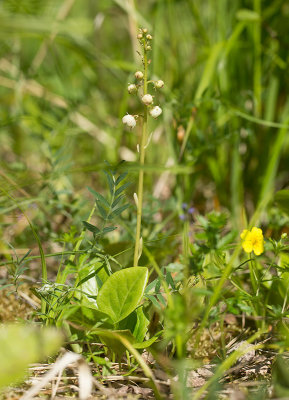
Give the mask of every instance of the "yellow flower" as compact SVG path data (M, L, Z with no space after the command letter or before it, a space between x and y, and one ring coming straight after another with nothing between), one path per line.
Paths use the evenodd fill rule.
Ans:
M242 246L245 252L250 253L254 250L255 255L260 255L264 250L264 241L263 234L261 229L256 227L253 227L251 231L247 230L243 230L242 234L240 236L243 241L242 242Z

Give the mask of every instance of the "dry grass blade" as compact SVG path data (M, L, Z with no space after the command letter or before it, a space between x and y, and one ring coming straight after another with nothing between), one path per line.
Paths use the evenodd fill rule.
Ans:
M97 127L94 123L84 116L78 112L72 112L69 116L70 120L82 129L87 132L97 140L105 145L111 146L115 145L115 139L111 137L103 130ZM37 81L31 79L23 82L22 87L23 92L28 93L35 97L39 98L43 98L47 101L56 106L64 109L68 109L68 103L60 96L50 92L44 86L40 85ZM0 86L2 86L11 89L16 89L17 83L15 80L0 76ZM7 71L7 66L10 65L12 69L14 66L6 60L5 61L7 62L3 68L3 61L0 65L0 69Z
M29 400L39 393L41 389L45 387L50 381L56 377L58 377L56 386L56 390L53 391L53 395L56 396L56 392L60 379L62 373L65 368L72 364L77 364L78 368L79 380L79 400L86 400L91 394L93 383L92 376L90 370L88 366L81 355L70 352L66 352L63 357L57 360L50 370L44 375L42 379L29 389L21 398L21 400Z

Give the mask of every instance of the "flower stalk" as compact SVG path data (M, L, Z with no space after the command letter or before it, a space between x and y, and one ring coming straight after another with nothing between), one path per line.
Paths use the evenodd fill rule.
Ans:
M142 243L143 243L141 235L142 213L143 198L144 176L144 169L146 149L150 141L151 135L148 138L148 115L155 119L162 114L162 109L158 106L153 106L154 100L154 96L150 93L148 93L148 84L152 82L155 90L163 88L164 84L163 80L152 81L154 80L148 80L148 68L150 61L148 58L148 52L151 51L151 42L153 38L148 32L147 29L140 29L137 37L142 48L142 57L143 71L139 70L135 72L136 83L130 83L128 86L128 94L136 94L142 86L142 92L140 96L143 107L143 112L140 119L140 115L132 115L128 114L123 117L122 121L128 128L133 129L139 119L142 121L142 127L140 140L140 144L137 145L137 150L139 154L139 164L138 191L134 195L137 211L137 218L135 242L134 257L133 263L134 267L138 266L138 262L142 252Z
M134 255L134 262L133 264L135 268L138 264L140 254L141 224L142 216L143 192L144 172L145 155L147 138L147 126L148 110L146 105L144 103L143 110L143 121L141 138L140 153L140 165L138 185L138 191L137 195L138 199L137 210L137 218L136 233ZM144 46L144 56L143 60L144 68L143 87L143 91L144 97L147 93L147 71L148 67L147 56L147 51Z

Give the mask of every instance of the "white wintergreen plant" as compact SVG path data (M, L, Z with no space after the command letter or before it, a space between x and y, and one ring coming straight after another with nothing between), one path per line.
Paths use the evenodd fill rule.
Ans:
M148 58L148 53L152 48L151 44L153 38L146 28L141 28L137 36L141 47L142 66L143 66L142 70L137 70L135 73L136 84L129 83L128 90L129 94L136 94L140 89L140 96L143 107L143 112L141 115L133 116L129 114L125 115L122 119L123 123L132 129L136 126L136 121L142 121L142 130L140 142L138 146L139 158L140 166L138 186L138 192L134 196L137 209L137 220L135 244L134 257L134 267L138 266L138 261L141 255L142 242L141 233L142 206L143 200L143 192L144 170L142 167L145 162L145 152L148 145L148 116L155 118L159 117L162 113L161 107L157 106L153 106L154 100L154 96L148 91L148 85L152 83L154 91L155 90L163 88L164 84L163 80L152 81L148 79L148 69L150 62Z

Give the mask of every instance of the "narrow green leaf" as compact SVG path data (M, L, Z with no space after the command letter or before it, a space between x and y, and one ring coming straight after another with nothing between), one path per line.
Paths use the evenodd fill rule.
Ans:
M155 293L158 293L160 291L161 283L160 279L158 278L156 282L155 289Z
M155 280L148 284L145 290L145 293L149 293L151 290L155 288L157 281L157 279L155 279Z
M147 348L149 347L159 339L159 337L163 332L164 331L159 331L159 332L149 339L143 342L133 344L134 348L138 349L142 349Z
M109 189L112 196L113 194L115 185L112 177L110 173L106 171L103 172L106 174L107 180L109 187Z
M98 203L100 202L96 202L97 207L102 217L105 219L107 218L107 213L105 209Z
M102 195L98 193L97 196L97 200L105 207L106 207L110 208L110 204L108 202Z
M156 295L158 299L160 302L161 303L166 307L166 305L167 305L165 300L163 296L162 297L162 293L161 295L160 293Z
M275 201L279 209L289 215L289 190L279 190L275 195Z
M15 285L11 284L4 284L6 285L1 285L0 287L0 291L4 289L8 289L7 288Z
M106 207L110 207L110 206L107 200L99 193L93 189L92 189L88 187L88 189L96 198L102 205Z
M220 55L223 49L224 43L222 42L216 42L212 47L209 54L204 70L195 95L195 101L200 100L202 96L205 91L209 86L213 77L217 70L216 66Z
M126 183L116 190L115 195L116 196L117 196L129 187L131 184L132 183L128 182Z
M121 200L126 196L122 195L116 198L115 199L113 203L112 204L112 208L114 208L120 201Z
M91 194L92 194L96 197L98 193L97 191L96 191L92 188L91 187L87 187L87 188Z
M100 232L99 228L98 228L95 226L85 221L82 221L83 224L85 228L89 230L91 232L95 234L101 233Z
M102 231L103 235L104 234L108 233L117 229L117 227L105 227Z
M268 159L267 167L263 174L262 185L260 193L259 202L261 203L264 199L268 198L272 194L275 184L275 180L280 160L282 153L284 149L284 144L287 138L288 128L282 128L278 131L278 135L274 135L274 141L271 147ZM289 109L289 101L287 101L282 114L282 123L283 121L287 126L289 121L288 115Z
M101 266L86 276L78 282L77 287L81 286L84 283L92 278L96 276L96 275L103 267L103 265L101 265Z
M146 297L154 304L157 309L161 309L161 306L160 305L154 296L149 294L146 294L145 298Z
M122 206L113 211L109 216L109 219L111 219L119 215L128 208L130 207L130 204L126 204Z
M167 272L166 275L166 280L167 284L171 286L174 291L176 289L175 286L173 279L170 272Z
M252 10L248 9L239 9L236 14L236 18L241 21L254 22L259 20L260 19L260 15L256 12Z
M116 186L126 177L128 173L127 172L123 172L125 173L120 174L118 178L116 179L115 186Z
M24 256L20 259L19 264L21 264L25 259L26 258L27 258L30 253L31 253L32 249L29 249Z

